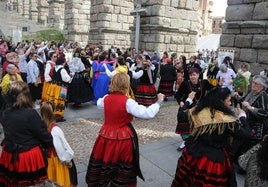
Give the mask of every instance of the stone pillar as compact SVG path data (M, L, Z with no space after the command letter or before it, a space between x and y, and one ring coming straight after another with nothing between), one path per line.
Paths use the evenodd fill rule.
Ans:
M12 6L12 10L16 12L18 12L18 0L13 0L12 2L11 0Z
M49 7L48 22L48 27L55 28L62 30L63 30L64 24L64 15L65 9L64 4L64 0L48 0Z
M138 48L151 52L155 50L162 51L175 52L189 56L196 52L197 35L198 15L197 11L198 9L198 1L194 0L159 0L155 1L142 1L141 6L147 9L147 15L141 15L140 42L140 47ZM135 40L134 36L136 36L134 32L135 28L132 28L131 39L133 45Z
M80 42L84 47L88 42L88 35L90 23L90 1L80 0L65 0L65 17L64 24L65 22L63 33L66 39L70 41L75 41Z
M38 13L37 4L37 0L30 0L29 5L29 19L37 22L38 20Z
M22 10L22 14L25 18L29 19L30 6L29 8L30 4L30 0L22 0L23 4L22 2L22 8L23 12Z
M130 11L134 9L133 0L91 0L90 19L89 43L102 43L104 49L107 49L114 45L120 48L124 47L128 47L131 45L130 40L130 34L131 32L130 27L133 23L134 18L130 15Z
M49 12L49 8L48 5L49 5L47 0L38 0L37 5L38 13L38 17L37 22L43 25L47 25L48 20L47 20Z
M241 63L246 62L250 64L252 73L258 73L264 68L262 67L267 67L268 61L267 55L268 53L268 12L266 7L268 7L268 1L252 0L228 0L228 6L226 12L226 22L223 24L222 33L220 40L220 45L222 49L231 49L235 50L234 65L237 67L239 67Z
M13 2L13 7L17 7L16 8L17 13L20 13L18 14L23 15L23 1L17 0Z

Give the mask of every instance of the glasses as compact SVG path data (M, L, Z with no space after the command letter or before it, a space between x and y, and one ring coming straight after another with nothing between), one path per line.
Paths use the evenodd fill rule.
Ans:
M252 81L252 84L258 85L262 85L261 84L255 81Z

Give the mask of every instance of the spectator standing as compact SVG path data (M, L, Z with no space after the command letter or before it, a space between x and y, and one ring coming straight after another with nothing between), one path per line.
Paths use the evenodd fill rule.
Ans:
M34 49L33 43L31 43L30 48L29 46L27 50L26 49L26 53L24 48L19 48L17 51L19 59L19 61L18 65L21 76L24 82L27 82L27 59L32 50L33 49Z
M238 98L238 103L242 103L241 104L242 109L246 111L247 116L247 120L250 125L251 135L248 139L249 140L245 141L237 140L235 146L235 154L234 159L237 160L238 156L250 149L253 146L260 142L263 138L268 132L268 96L265 90L267 89L268 85L266 78L259 75L255 75L252 79L251 87L251 91L245 96L244 97L240 97L236 91L233 95Z
M40 73L37 63L37 56L36 52L32 52L30 55L31 60L28 62L27 67L27 82L29 86L33 101L35 101L39 102L38 100L42 99L41 98L42 88L42 84L41 80ZM40 107L38 105L41 103L36 103L36 108L37 107Z
M3 78L2 82L1 82L0 86L2 90L3 95L5 95L6 94L8 90L8 86L13 82L18 81L23 81L20 75L20 74L17 73L17 69L15 65L13 64L9 64L7 67L7 73Z

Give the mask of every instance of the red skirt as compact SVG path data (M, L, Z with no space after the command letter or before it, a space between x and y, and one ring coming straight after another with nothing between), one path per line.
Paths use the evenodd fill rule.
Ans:
M158 93L162 93L163 94L167 97L173 96L174 94L173 89L174 81L160 81L160 84L158 89Z
M142 105L148 106L155 103L157 101L157 97L156 90L154 85L138 85L137 89L136 90L135 98L136 102L137 102Z
M0 159L0 184L3 184L8 187L29 186L37 184L44 182L47 178L46 165L47 167L46 161L44 157L43 152L39 146L38 146L26 151L18 153L18 159L14 161L13 157L14 155L8 152L6 152L4 146L3 147Z
M206 187L226 187L231 186L232 172L232 165L228 153L224 150L225 156L224 163L211 161L206 156L202 156L198 158L194 158L191 154L189 154L186 147L178 161L175 177L172 183L171 187L195 187L199 186Z
M137 136L135 131L130 124L130 129L134 132L134 137L126 139L110 139L99 135L94 145L89 162L87 171L86 176L86 181L88 185L93 187L100 186L105 186L109 184L112 186L118 186L133 187L137 185L137 176L144 179L141 173L139 165L139 148Z

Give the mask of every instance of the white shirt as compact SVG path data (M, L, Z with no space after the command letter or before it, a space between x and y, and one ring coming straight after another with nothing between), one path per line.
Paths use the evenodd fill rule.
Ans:
M70 71L75 73L76 72L80 72L85 70L85 67L82 61L81 62L81 58L77 57L74 57L70 63L69 62L69 67Z
M55 70L57 73L59 69L62 68L61 73L60 71L61 77L63 82L69 83L73 80L72 79L67 72L63 66L64 65L57 65L55 66Z
M227 72L221 72L223 71L219 70L216 76L216 80L217 79L223 80L223 83L221 87L224 88L226 87L230 89L231 93L233 91L233 87L232 82L233 84L233 79L237 77L236 76L235 72L231 69L227 68Z
M27 60L26 62L27 57L24 55L18 55L19 59L18 68L19 66L19 71L23 73L26 73L27 71Z
M70 146L65 138L63 131L57 126L56 126L52 128L51 133L51 134L53 138L53 144L57 154L61 162L69 162L73 159L74 153L74 152Z
M54 62L50 60L51 61L49 61L46 63L44 75L45 79L46 82L50 82L52 79L49 74L50 74L51 69L51 67L52 69L51 64L54 64L55 67L55 62Z
M35 61L31 59L28 63L27 66L27 81L28 85L30 83L34 83L36 82L36 78L38 77L40 73L36 62Z
M155 116L159 111L160 105L157 103L155 103L147 107L143 105L139 105L136 101L130 98L128 98L126 104L126 108L127 112L131 114L136 117L144 119L151 119L155 117ZM97 105L99 109L103 109L104 107L104 99L107 95L106 94L103 98L99 98L97 101Z

